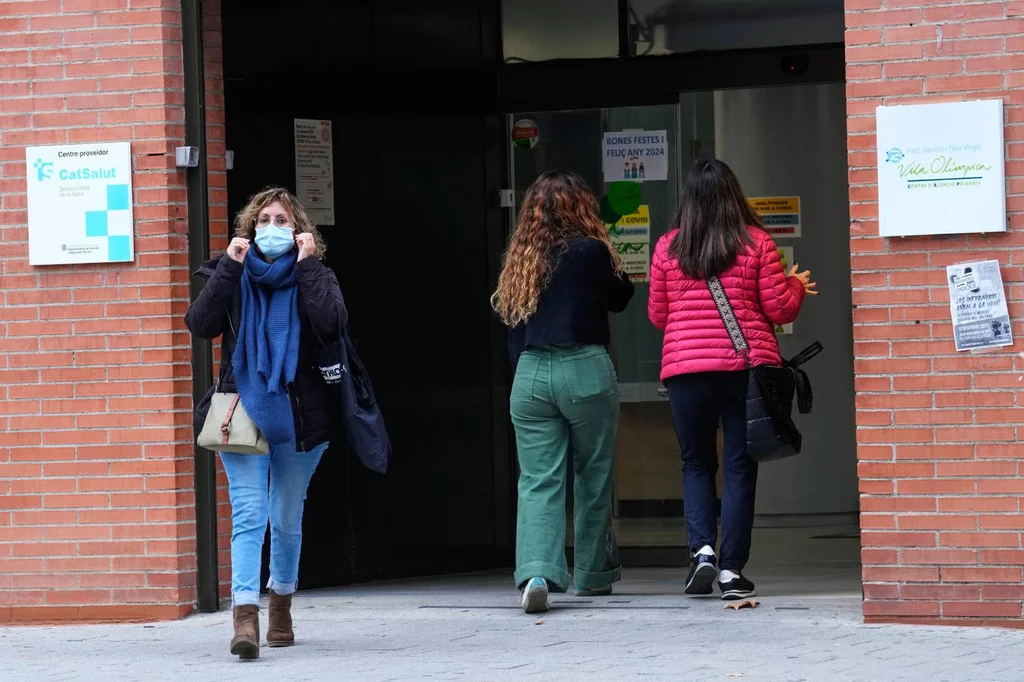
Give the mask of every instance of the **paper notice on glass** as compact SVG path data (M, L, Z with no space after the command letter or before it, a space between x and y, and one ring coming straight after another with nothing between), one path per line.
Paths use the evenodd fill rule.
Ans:
M296 168L296 195L305 208L310 218L318 225L335 225L332 122L328 121L301 119L294 119L294 132Z
M756 213L762 220L765 230L775 238L798 238L802 236L801 215L801 200L797 195L790 197L755 197L747 200Z
M604 180L609 183L624 180L635 182L667 180L668 166L667 130L654 131L625 131L604 133L602 147Z
M621 258L624 271L633 283L645 283L649 281L650 267L650 213L648 205L640 205L634 213L624 216L614 225L608 226L609 234L613 246Z
M793 247L777 247L778 252L783 269L783 271L788 273L791 266L795 263L794 256ZM794 333L794 327L793 323L782 325L775 325L775 330L776 334L785 335L790 335Z
M1009 346L1013 344L1010 318L998 261L987 260L947 266L947 277L950 294L950 304L956 347L956 351L974 351Z

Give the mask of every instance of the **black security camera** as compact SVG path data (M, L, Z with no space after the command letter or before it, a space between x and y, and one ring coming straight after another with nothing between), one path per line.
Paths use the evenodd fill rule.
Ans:
M792 76L799 76L806 72L809 66L810 60L806 54L792 55L783 57L780 65L783 71Z

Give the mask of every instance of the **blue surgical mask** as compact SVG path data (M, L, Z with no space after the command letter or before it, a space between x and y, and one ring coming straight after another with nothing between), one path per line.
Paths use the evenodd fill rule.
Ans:
M269 225L264 227L256 228L255 242L261 252L269 258L275 259L285 254L295 246L294 234L292 228L288 226Z

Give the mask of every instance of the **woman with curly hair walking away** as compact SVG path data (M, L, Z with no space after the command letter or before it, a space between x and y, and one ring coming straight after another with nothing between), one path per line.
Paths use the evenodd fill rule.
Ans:
M605 347L610 343L608 312L623 312L635 291L600 219L597 199L577 174L557 170L543 173L527 192L491 304L510 329L509 345L512 361L517 363L511 398L511 416L515 429L520 469L515 582L522 591L522 607L527 614L549 610L548 591L566 592L570 582L565 556L565 496L570 445L574 472L575 584L578 595L607 595L621 573L611 527L612 476L619 403L616 373Z

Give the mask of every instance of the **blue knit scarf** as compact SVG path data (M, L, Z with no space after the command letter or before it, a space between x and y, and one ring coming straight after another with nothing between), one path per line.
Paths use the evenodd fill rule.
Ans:
M287 387L294 381L299 356L300 323L298 309L298 289L294 269L298 252L294 249L271 264L264 261L251 248L245 258L241 282L241 317L232 363L240 399L250 417L270 444L283 444L295 440L293 415Z

